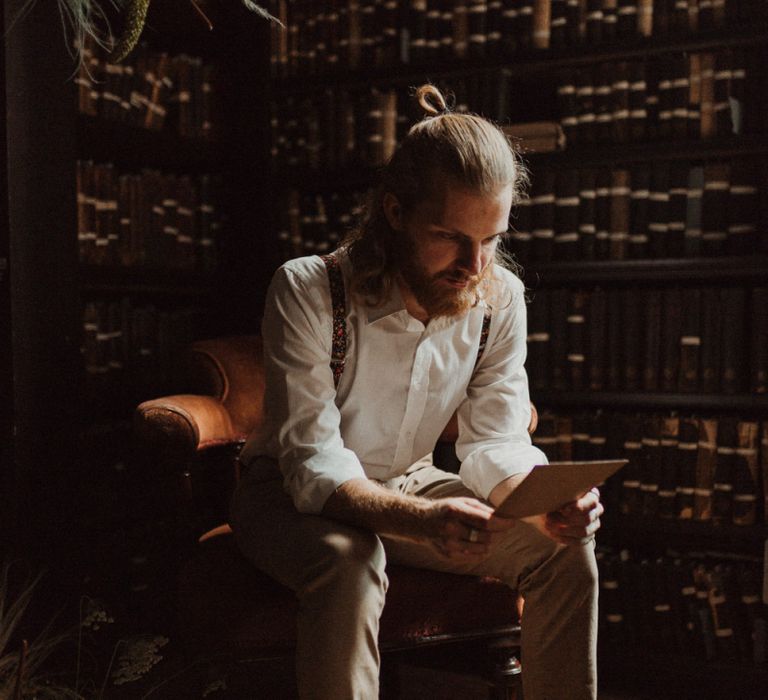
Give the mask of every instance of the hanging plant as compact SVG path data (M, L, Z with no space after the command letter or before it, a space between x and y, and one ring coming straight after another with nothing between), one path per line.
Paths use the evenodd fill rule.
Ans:
M125 59L135 47L143 31L151 0L57 0L58 11L62 20L65 36L72 32L78 58L82 62L82 49L86 43L86 38L93 39L99 46L111 51L110 62L119 62ZM123 29L113 46L110 24L102 3L108 3L118 9L125 17ZM282 25L269 11L251 0L241 0L242 4L248 9L261 17ZM29 0L11 23L11 27L31 10L37 0ZM212 29L211 24L196 0L189 0L195 10Z

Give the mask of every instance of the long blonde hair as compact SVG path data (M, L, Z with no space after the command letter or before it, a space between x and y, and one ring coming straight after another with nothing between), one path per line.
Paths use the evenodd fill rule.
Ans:
M383 209L383 199L387 192L396 197L405 216L426 199L440 196L446 185L458 186L480 193L491 193L500 187L513 186L513 205L528 182L527 172L511 143L495 124L477 115L451 112L441 92L432 84L425 84L415 90L415 97L425 116L411 128L383 169L379 183L369 194L358 226L350 232L340 246L347 250L353 263L352 290L372 306L377 306L388 298L400 268L403 251L408 249L402 238L403 234L390 226ZM495 263L517 271L516 263L498 248Z

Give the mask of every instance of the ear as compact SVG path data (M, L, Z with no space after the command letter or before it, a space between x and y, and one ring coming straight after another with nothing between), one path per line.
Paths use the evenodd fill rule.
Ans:
M402 209L397 197L393 194L388 192L383 195L382 206L386 219L393 230L399 231L403 231Z

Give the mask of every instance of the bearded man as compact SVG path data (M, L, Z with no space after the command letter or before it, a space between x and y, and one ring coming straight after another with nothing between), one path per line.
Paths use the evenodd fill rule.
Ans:
M594 699L597 589L594 538L603 509L594 491L559 511L530 522L501 518L493 510L535 465L547 462L526 431L531 417L526 372L526 320L523 282L505 265L498 246L526 176L512 147L497 126L475 115L451 113L438 89L426 84L415 95L427 116L413 126L385 167L359 226L332 256L299 258L280 267L270 286L262 328L266 382L264 427L249 439L240 458L245 467L233 500L231 523L240 548L260 568L294 590L299 600L297 678L301 698L378 698L378 622L386 599L386 560L450 572L497 576L525 598L522 644L525 699ZM454 413L458 419L456 450L461 466L458 475L431 463L434 444Z

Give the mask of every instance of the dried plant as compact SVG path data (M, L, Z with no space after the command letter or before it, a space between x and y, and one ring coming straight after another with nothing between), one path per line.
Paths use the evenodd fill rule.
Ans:
M53 634L53 621L49 622L31 643L23 642L18 649L10 647L16 636L35 589L41 578L41 574L25 585L14 601L9 601L10 592L9 575L11 566L5 563L0 574L0 700L20 700L24 698L38 698L42 700L50 698L82 700L82 696L73 690L57 683L43 673L43 666L46 660L65 642L71 639L71 635L67 633Z

